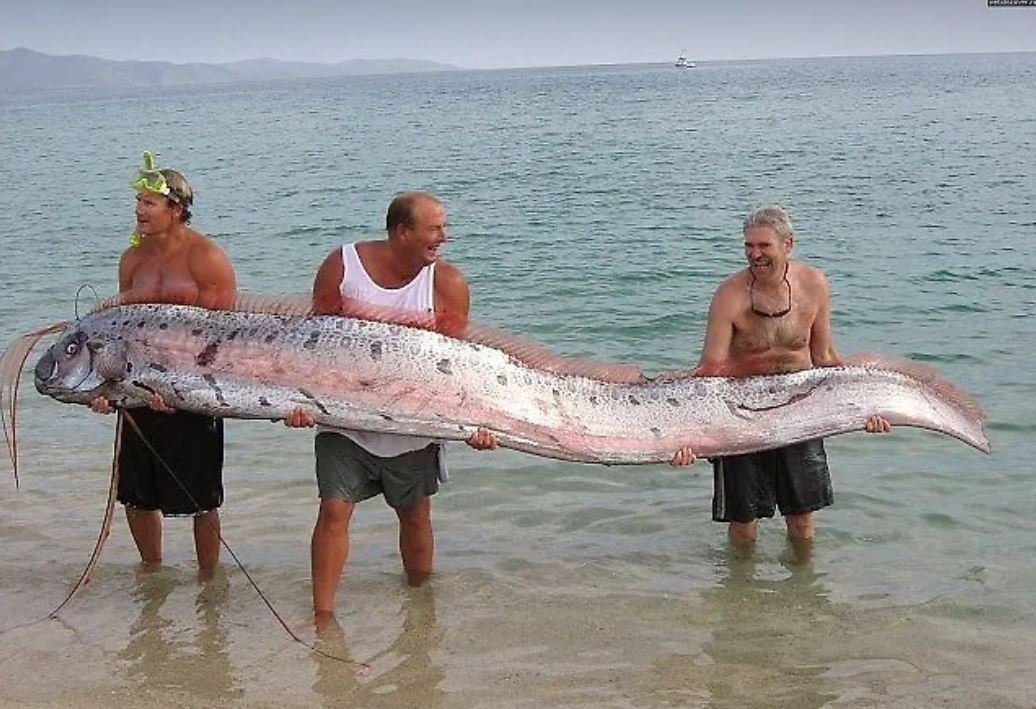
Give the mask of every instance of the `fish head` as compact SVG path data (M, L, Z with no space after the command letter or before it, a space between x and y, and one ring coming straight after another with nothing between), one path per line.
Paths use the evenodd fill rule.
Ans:
M34 381L38 392L62 401L76 403L86 403L102 392L104 385L124 378L130 369L123 347L119 341L111 341L101 333L92 333L73 323L45 353L36 364L34 371Z

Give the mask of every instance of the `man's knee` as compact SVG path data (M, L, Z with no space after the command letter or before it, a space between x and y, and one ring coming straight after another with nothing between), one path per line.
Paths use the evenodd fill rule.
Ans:
M811 540L815 534L815 526L812 512L803 514L786 516L785 519L788 535L795 540Z
M408 507L396 508L396 513L401 526L408 530L418 531L428 527L430 524L430 498L426 498L419 503Z
M748 523L730 522L728 529L728 536L731 543L735 546L740 548L749 547L755 543L757 534L758 521L753 521Z
M331 532L340 532L348 528L355 505L339 498L323 498L320 503L316 525L320 530Z

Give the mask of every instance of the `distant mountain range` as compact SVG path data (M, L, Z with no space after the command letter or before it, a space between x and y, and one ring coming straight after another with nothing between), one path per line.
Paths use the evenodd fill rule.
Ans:
M350 60L331 64L281 61L272 59L259 59L217 64L196 63L180 64L151 61L119 61L87 56L58 56L45 54L24 48L0 51L0 92L107 87L111 88L208 84L279 79L298 79L352 75L453 71L461 67L414 59Z

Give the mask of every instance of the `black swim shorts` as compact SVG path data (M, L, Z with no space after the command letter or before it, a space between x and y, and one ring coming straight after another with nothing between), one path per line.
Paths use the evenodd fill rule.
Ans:
M150 446L146 445L128 420L122 420L122 440L118 456L119 474L117 498L122 504L144 510L161 510L164 515L197 515L220 507L224 498L222 478L224 438L222 420L186 412L163 413L147 408L133 408L119 416L132 416Z
M713 516L714 521L748 523L756 519L773 517L777 507L784 516L813 512L833 504L833 492L822 438L776 449L743 455L713 459L714 479Z

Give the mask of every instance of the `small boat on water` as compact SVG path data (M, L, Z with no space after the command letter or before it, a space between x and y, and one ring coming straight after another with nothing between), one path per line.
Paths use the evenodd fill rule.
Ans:
M689 61L686 55L686 50L683 50L678 57L674 65L678 68L694 68L696 65L694 61Z

